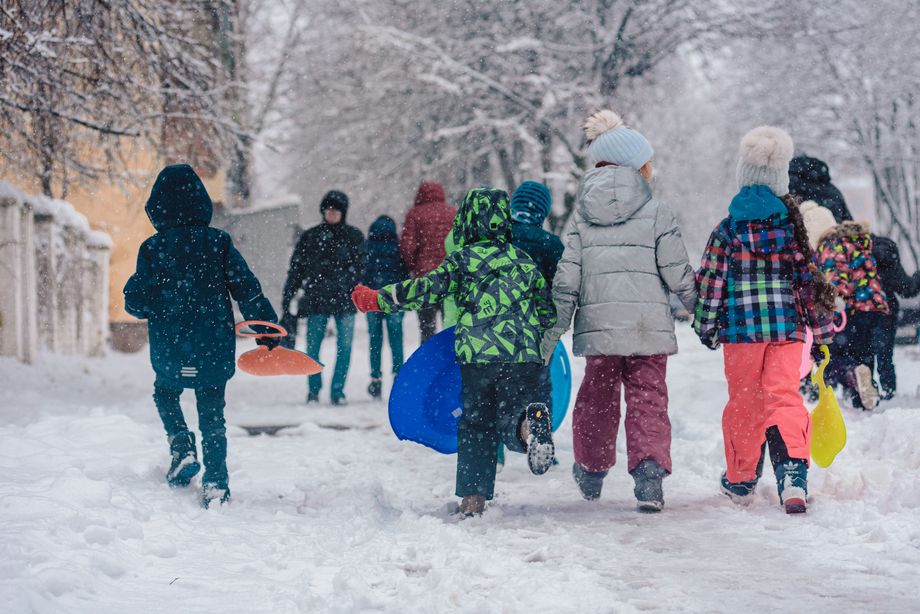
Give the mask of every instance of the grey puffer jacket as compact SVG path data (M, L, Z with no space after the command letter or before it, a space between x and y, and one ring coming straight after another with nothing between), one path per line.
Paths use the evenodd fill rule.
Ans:
M589 171L584 177L576 202L576 208L564 234L565 251L559 263L553 287L553 296L557 313L557 322L552 332L558 334L568 329L574 312L574 353L579 356L602 355L642 356L677 353L677 345L668 292L673 291L689 311L693 311L697 297L694 276L675 217L669 208L653 197L648 182L636 171L625 167L605 166Z

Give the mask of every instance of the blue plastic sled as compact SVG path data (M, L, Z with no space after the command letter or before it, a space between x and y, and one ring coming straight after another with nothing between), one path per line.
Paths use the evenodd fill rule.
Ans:
M456 454L458 422L462 413L460 368L456 361L454 345L455 339L454 330L452 326L437 334L412 354L397 375L389 399L389 416L391 427L399 439L414 441L445 454ZM553 412L553 431L557 430L564 420L570 400L572 381L570 365L567 354L561 341L555 349L550 366L551 371Z

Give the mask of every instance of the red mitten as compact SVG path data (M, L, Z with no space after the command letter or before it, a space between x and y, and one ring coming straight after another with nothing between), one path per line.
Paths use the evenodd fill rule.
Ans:
M363 285L357 285L354 289L351 295L352 300L358 310L364 313L371 312L377 312L382 311L378 303L377 299L379 292Z

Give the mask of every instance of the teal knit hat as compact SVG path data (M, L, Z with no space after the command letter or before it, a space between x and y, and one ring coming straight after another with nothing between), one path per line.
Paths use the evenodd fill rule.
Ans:
M552 200L549 188L544 184L529 180L522 183L515 191L511 199L512 220L523 223L541 225L549 214L551 210Z

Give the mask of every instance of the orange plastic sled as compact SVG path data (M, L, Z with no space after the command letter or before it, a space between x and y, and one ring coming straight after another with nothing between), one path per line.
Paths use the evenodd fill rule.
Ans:
M257 376L276 376L287 375L298 376L318 374L324 369L322 364L301 352L279 346L271 350L263 346L246 352L239 357L236 365L244 372ZM288 333L284 328L271 322L254 320L239 323L235 328L236 332L239 336L248 338L285 337ZM278 332L263 334L251 332L244 332L242 328L257 325L272 328Z

